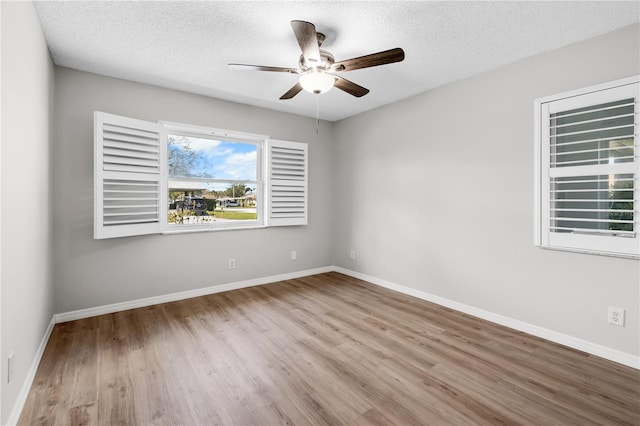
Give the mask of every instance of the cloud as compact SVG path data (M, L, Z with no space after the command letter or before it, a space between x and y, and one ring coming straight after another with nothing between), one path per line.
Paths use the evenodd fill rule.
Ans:
M225 158L224 163L219 166L218 169L225 178L254 180L256 179L257 165L257 151L251 151L244 153L235 153Z
M222 141L207 139L193 138L189 138L189 147L195 151L199 153L209 156L221 156L228 155L234 151L230 148L224 146Z
M241 153L237 153L229 156L225 161L225 165L243 165L251 163L255 167L257 156L257 151L250 151L252 152Z

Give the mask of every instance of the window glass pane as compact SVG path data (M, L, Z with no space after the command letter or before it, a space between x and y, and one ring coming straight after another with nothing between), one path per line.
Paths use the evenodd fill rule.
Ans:
M235 142L176 135L168 135L168 161L170 177L197 178L206 178L230 180L257 180L257 144L251 143Z
M258 201L257 184L241 184L232 182L218 183L169 180L169 210L168 217L169 225L184 224L222 224L235 221L257 220L257 211ZM190 186L185 186L186 182Z
M254 143L227 141L178 135L168 135L168 166L169 170L168 191L169 210L168 215L169 225L203 224L223 224L228 222L257 220L258 191L257 178L258 171L257 164L258 145Z
M557 232L589 233L604 235L626 235L633 236L634 228L634 178L633 174L611 174L588 176L553 178L550 186L551 216L550 231Z

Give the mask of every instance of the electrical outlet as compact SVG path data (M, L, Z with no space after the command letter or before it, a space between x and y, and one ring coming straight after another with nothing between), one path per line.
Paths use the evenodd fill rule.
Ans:
M625 319L625 311L623 308L615 307L609 307L608 316L608 323L614 325L624 327Z
M228 262L228 269L234 269L236 268L236 264L235 259L231 258Z
M291 253L291 260L296 260L297 258L297 254L296 250L292 250Z
M355 260L356 257L355 250L351 249L349 255L350 259Z
M11 352L8 357L7 372L7 383L11 383L14 375L14 352Z

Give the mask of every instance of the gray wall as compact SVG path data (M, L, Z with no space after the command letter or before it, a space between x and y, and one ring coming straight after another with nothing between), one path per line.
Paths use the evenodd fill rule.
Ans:
M334 230L334 261L335 265L629 353L639 355L639 303L640 267L636 260L545 250L533 246L533 103L539 97L639 74L640 26L635 26L528 59L337 123L334 129L334 186L338 195L336 202L341 206ZM609 305L626 307L627 326L623 328L606 324ZM349 260L349 248L356 250L356 260Z
M54 274L56 286L55 309L58 313L251 279L264 277L331 265L331 155L332 127L322 121L317 135L313 119L263 109L63 68L56 68L55 131L53 157ZM274 138L309 143L309 225L304 227L284 227L255 230L211 232L173 235L157 235L99 240L93 240L93 114L96 110L152 121L163 120L269 135ZM229 258L236 258L237 269L229 271L227 264ZM290 261L290 250L297 250L297 261Z
M1 202L2 206L1 231L1 359L1 424L6 423L53 314L53 286L51 262L51 241L50 140L51 136L50 113L53 96L53 67L35 11L31 3L1 2L2 106ZM7 356L14 351L15 373L12 383L7 384Z

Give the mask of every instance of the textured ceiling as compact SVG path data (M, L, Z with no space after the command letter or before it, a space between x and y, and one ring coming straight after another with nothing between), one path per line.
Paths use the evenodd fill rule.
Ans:
M35 4L53 59L57 65L312 117L319 111L320 118L334 121L547 51L608 32L640 21L640 2L579 1L575 2L416 2L394 1L251 2L239 1L212 2L152 1L134 2L42 1ZM294 74L229 70L228 62L297 68L300 51L290 26L293 19L310 21L328 37L322 47L332 52L337 61L402 46L406 54L404 62L345 73L344 77L370 89L370 94L357 99L335 88L320 96L302 92L292 100L277 100L298 80Z

